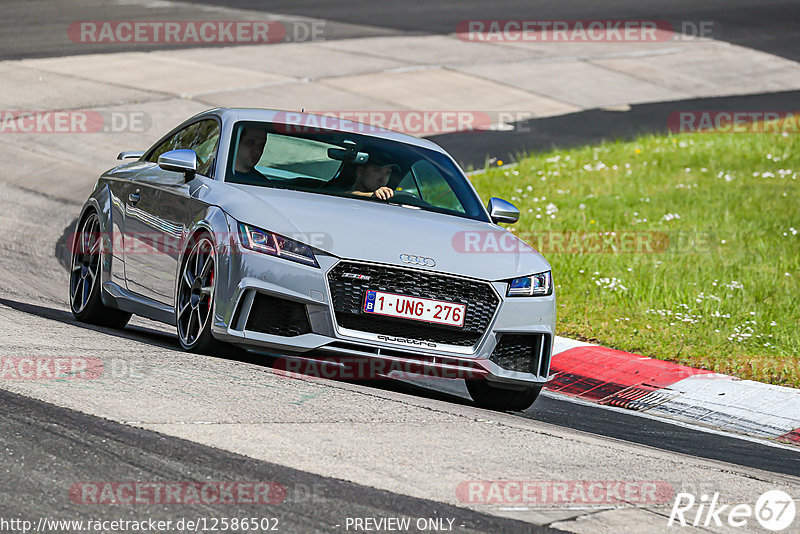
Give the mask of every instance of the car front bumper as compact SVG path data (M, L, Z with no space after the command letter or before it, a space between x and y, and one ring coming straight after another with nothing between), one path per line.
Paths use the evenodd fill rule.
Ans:
M369 369L416 369L428 376L486 379L501 387L516 388L543 385L548 379L555 321L555 296L506 298L507 282L471 281L477 284L490 285L499 302L485 329L474 344L467 346L416 339L413 333L415 322L400 319L411 334L399 336L342 327L338 323L328 274L344 260L329 255L317 254L318 268L248 250L230 241L219 249L217 289L212 332L215 338L253 351L299 358L327 359L334 363L343 359L364 358L384 363ZM425 268L425 275L440 275ZM398 266L380 266L391 269L404 269Z

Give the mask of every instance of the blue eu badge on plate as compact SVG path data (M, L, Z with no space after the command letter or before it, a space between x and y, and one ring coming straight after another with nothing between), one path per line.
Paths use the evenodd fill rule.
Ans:
M366 293L365 308L364 306L365 311L370 312L374 310L375 300L376 295L374 290L368 290Z

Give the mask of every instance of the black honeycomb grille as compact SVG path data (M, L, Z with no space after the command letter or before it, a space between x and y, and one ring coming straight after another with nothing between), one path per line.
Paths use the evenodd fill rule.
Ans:
M549 337L545 334L520 335L514 334L503 334L489 359L499 366L508 370L539 375L546 374L547 370L542 368L549 362L546 361L549 356Z
M397 337L404 337L424 341L461 346L472 346L479 340L489 326L500 301L488 283L473 281L409 269L402 269L351 262L341 262L329 272L328 277L336 320L339 326L349 329ZM452 327L419 321L370 315L362 312L365 294L368 289L376 290L423 298L466 304L464 327ZM365 278L352 278L355 274ZM345 273L351 277L342 277Z
M254 299L247 321L246 329L251 331L280 336L292 337L312 332L310 326L305 306L300 303L257 292Z

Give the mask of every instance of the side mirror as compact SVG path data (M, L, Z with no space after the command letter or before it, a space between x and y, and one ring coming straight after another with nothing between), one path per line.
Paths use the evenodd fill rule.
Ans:
M161 169L169 171L179 172L183 173L186 181L193 179L197 170L197 155L192 149L179 149L166 152L159 156L158 161L158 165Z
M493 196L489 201L487 206L492 222L496 223L501 223L514 224L519 220L520 212L514 205L507 201Z
M123 151L118 154L117 160L134 159L139 159L144 155L144 151Z

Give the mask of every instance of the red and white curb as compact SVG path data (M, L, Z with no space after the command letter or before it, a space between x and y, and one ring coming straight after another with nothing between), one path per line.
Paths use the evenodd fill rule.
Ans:
M551 365L551 379L546 388L551 391L571 396L595 403L640 411L649 414L698 424L716 429L780 441L800 446L800 390L747 380L568 339L556 337Z

